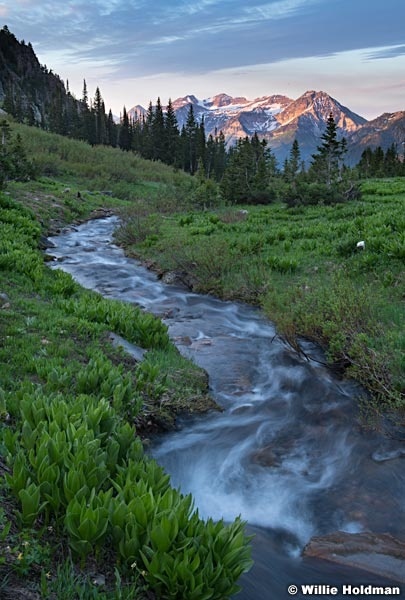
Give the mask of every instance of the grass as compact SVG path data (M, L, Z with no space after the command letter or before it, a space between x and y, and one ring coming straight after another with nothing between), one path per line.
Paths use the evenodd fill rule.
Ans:
M371 391L370 402L377 411L405 408L404 353L405 313L404 309L405 205L405 178L364 182L362 199L332 206L314 206L290 208L278 203L264 207L224 207L210 211L192 211L176 213L162 219L156 214L131 214L117 235L130 253L153 262L164 270L188 273L188 281L194 290L259 304L277 325L279 332L299 350L298 337L302 336L315 340L323 346L331 364L344 368ZM357 250L357 242L365 240L365 250Z
M364 182L362 200L334 206L312 206L289 209L280 204L256 207L219 206L205 211L202 184L189 176L110 148L96 148L25 126L13 125L25 140L28 156L36 162L37 180L11 183L0 197L0 493L0 553L1 595L16 598L23 588L43 597L89 598L144 597L156 590L163 599L175 587L185 597L225 598L233 582L250 564L240 522L220 533L224 524L201 523L196 513L190 514L191 501L168 489L168 480L156 464L143 459L142 449L133 429L171 427L176 413L211 408L205 374L180 356L169 342L162 324L128 305L108 301L80 288L67 274L47 269L38 248L45 233L111 210L126 216L117 237L127 251L157 264L162 270L179 271L194 289L260 305L277 325L279 332L297 348L299 336L311 337L325 347L330 363L344 367L370 390L370 406L377 411L393 410L403 420L404 398L404 230L405 179ZM109 331L122 334L148 350L140 365L110 343ZM222 580L207 552L217 540L229 568L228 581ZM105 572L105 582L100 588L93 583L92 574ZM355 250L359 240L365 240L365 251ZM190 540L178 536L186 530L192 533ZM198 548L191 540L205 540ZM55 447L63 458L55 460Z
M111 149L98 149L22 126L14 126L23 133L30 151L34 153L41 175L36 181L12 182L0 196L0 554L0 592L5 599L33 593L38 598L152 598L158 588L160 598L173 597L174 589L183 597L226 598L237 589L236 580L249 566L249 546L239 519L230 525L202 521L193 507L192 499L169 487L169 478L158 465L144 454L139 435L172 427L177 414L217 408L208 396L206 373L182 357L169 340L166 327L157 319L128 304L106 300L76 284L68 274L48 269L38 247L47 233L106 211L116 212L134 204L155 206L162 201L167 211L177 196L186 198L194 184L189 177ZM110 332L118 333L147 350L140 364L110 342ZM223 549L214 544L218 536L224 541ZM103 582L94 582L95 574L103 573ZM196 537L205 541L198 549L194 544ZM181 573L176 567L181 554Z

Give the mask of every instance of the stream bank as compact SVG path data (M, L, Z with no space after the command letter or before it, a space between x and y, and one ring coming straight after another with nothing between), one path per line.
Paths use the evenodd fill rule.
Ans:
M403 441L390 440L390 454L387 460L379 460L387 449L387 439L376 431L367 432L361 427L356 400L363 392L355 382L338 379L316 360L307 360L295 353L276 336L274 326L256 308L193 293L174 285L166 285L110 242L116 222L113 218L87 223L52 240L55 245L51 253L59 258L55 266L69 272L82 285L106 296L130 302L164 318L171 337L185 356L192 359L209 374L211 394L223 408L223 412L188 419L180 430L158 437L150 451L170 474L174 485L192 493L202 516L230 520L241 514L256 534L254 544L255 567L242 578L243 590L237 598L244 600L287 598L289 584L325 582L339 584L363 582L395 584L395 580L342 565L302 557L303 548L315 536L326 536L337 530L352 534L372 531L376 534L389 534L401 540L405 538L404 474L402 463ZM320 358L318 348L307 345L305 354Z

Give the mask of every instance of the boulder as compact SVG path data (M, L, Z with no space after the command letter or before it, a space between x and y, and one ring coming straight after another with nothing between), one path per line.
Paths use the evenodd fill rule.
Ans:
M370 532L352 533L338 531L326 535L312 538L303 551L303 556L321 559L359 569L396 581L405 583L405 542L385 533L374 533Z

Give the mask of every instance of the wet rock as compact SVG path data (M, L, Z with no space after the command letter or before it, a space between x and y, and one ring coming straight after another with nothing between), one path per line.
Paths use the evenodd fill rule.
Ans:
M372 459L376 462L383 462L396 459L398 458L405 457L405 448L403 443L401 444L396 443L391 443L381 447L377 450L372 453Z
M265 447L256 452L252 456L252 462L264 467L279 467L282 461L282 457L276 453L272 447Z
M8 310L11 306L8 295L5 293L0 293L0 309Z
M41 235L38 243L39 249L44 250L51 248L55 248L56 246L54 243L45 236L43 235Z
M176 285L187 289L192 290L195 284L195 280L190 273L183 271L167 271L169 272L158 273L163 283L172 285Z
M356 568L400 582L405 582L405 542L394 537L389 534L368 532L356 533L350 533L338 531L324 536L312 538L303 551L303 556L321 559Z
M202 338L200 339L199 339L192 341L191 347L198 350L199 349L207 346L211 346L212 344L213 343L211 338Z
M169 284L173 284L177 282L178 280L178 275L176 272L170 271L172 272L167 272L163 274L161 278L163 283Z
M94 576L92 580L93 585L98 586L96 587L101 587L105 586L106 580L105 575L101 574L98 574Z
M129 342L120 336L112 332L109 335L109 339L115 347L120 347L124 349L135 361L140 362L143 360L146 350Z
M177 344L179 344L189 346L192 344L192 340L191 339L189 336L177 336L174 338L174 342Z

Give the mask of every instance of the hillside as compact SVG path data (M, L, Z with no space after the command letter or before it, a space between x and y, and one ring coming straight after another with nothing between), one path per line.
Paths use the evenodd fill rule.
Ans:
M405 118L403 112L383 115L369 123L325 92L310 90L295 100L279 94L271 94L259 98L233 97L223 92L202 100L191 94L173 101L173 108L180 130L185 123L191 105L197 122L204 120L206 136L222 131L228 147L234 144L239 138L256 134L267 140L281 167L289 153L293 142L296 138L300 145L302 159L308 164L325 129L328 117L332 113L337 125L339 136L346 138L348 146L348 162L351 166L357 163L363 150L368 146L374 148L381 146L384 151L395 143L400 152L405 136ZM124 145L125 141L119 139L119 126L114 121L111 112L106 117L104 105L98 87L94 100L88 103L87 90L83 89L83 100L77 100L72 96L59 76L40 64L30 43L20 42L5 26L0 32L0 108L25 123L38 125L45 129L80 139L84 139L93 144ZM147 110L138 104L128 111L129 118L142 120Z
M67 92L64 84L60 77L40 64L30 43L21 42L9 31L7 27L3 27L0 31L0 104L6 112L17 115L28 115L27 122L31 125L35 124L47 129L55 115L55 105L59 105L60 109L80 110L80 104Z

